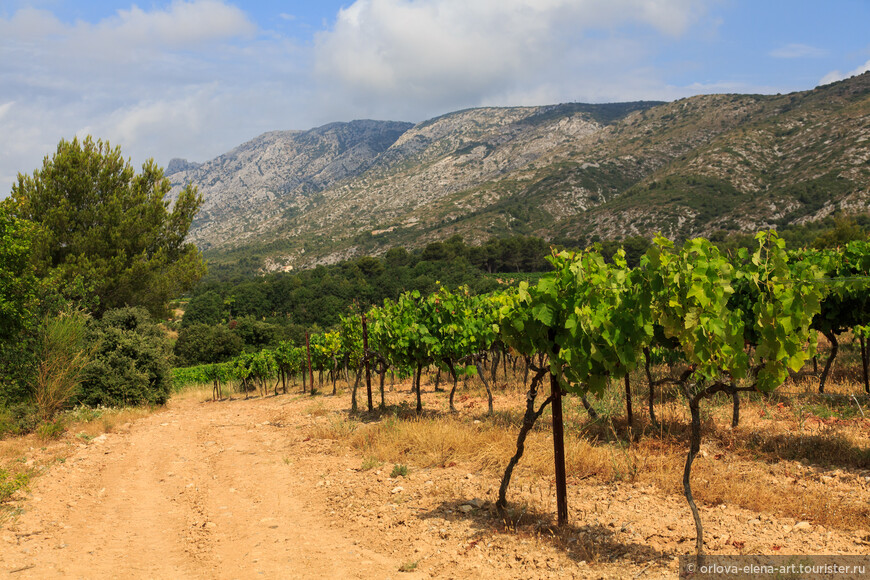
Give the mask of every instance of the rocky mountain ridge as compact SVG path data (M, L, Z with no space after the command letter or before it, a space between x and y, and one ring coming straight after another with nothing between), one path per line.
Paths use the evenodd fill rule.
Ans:
M258 255L277 268L334 262L354 255L379 253L397 244L414 247L458 233L472 242L510 233L534 234L550 239L616 238L659 231L674 237L707 234L719 229L748 231L774 225L819 219L835 211L865 212L870 198L870 77L869 73L812 90L786 95L702 95L668 103L645 102L592 105L574 103L540 107L480 108L451 113L417 124L375 121L336 123L308 131L269 132L203 165L173 162L168 176L177 188L190 181L199 186L206 202L192 229L191 238L213 256Z

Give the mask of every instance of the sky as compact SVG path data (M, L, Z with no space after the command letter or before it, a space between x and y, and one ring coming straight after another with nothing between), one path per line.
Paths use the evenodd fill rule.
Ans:
M119 146L136 166L151 157L164 167L174 156L202 163L268 130L310 129L330 122L371 119L417 122L468 107L675 99L703 93L784 93L808 89L870 70L870 0L329 0L307 1L248 0L34 1L0 0L0 197L7 196L18 173L32 173L63 139L91 135Z

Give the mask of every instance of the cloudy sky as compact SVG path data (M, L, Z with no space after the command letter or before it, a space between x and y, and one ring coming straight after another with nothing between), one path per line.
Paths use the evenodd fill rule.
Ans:
M673 99L708 92L776 93L807 89L870 69L870 0L446 0L244 1L240 0L34 1L0 0L0 197L6 196L17 173L35 170L61 139L90 134L118 145L137 165L150 156L164 166L173 156L204 162L267 130L306 129L330 122L362 118L419 121L453 110L478 106Z

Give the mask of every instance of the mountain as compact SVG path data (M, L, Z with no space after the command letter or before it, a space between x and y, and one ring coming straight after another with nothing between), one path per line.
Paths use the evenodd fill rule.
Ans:
M171 163L167 175L174 187L173 194L188 183L196 184L204 196L204 202L194 226L191 239L204 248L229 243L237 244L275 230L289 216L304 209L314 201L316 194L343 180L363 173L403 134L414 125L409 123L369 121L330 124L308 131L275 131L264 134L215 159L202 164L192 164L182 160Z
M673 237L709 234L719 229L743 231L820 219L835 211L867 212L870 201L870 72L837 83L786 95L702 95L668 103L644 102L591 105L575 103L540 107L482 108L454 112L417 124L369 121L337 123L304 132L272 132L261 136L216 159L202 164L174 163L167 175L177 188L190 181L199 186L206 202L192 229L191 238L214 259L256 254L272 268L335 262L355 255L379 253L397 244L413 247L458 234L473 242L511 233L534 234L549 239L585 241L661 232Z

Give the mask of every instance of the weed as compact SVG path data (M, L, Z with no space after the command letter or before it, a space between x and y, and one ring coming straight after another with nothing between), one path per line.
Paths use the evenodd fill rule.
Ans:
M66 421L62 418L58 418L56 419L42 422L37 428L36 432L38 437L44 441L60 438L66 430Z
M19 490L23 490L28 487L30 480L30 474L26 472L20 472L14 475L5 470L0 467L0 503L6 502Z
M412 572L416 569L418 565L418 561L408 561L403 564L399 567L398 571L403 572Z
M308 430L308 435L313 438L338 440L347 438L357 430L358 423L342 417L335 417L326 422L318 422Z
M400 476L403 477L407 477L408 473L408 469L407 466L400 464L395 464L390 476L391 478L395 478Z
M371 456L363 459L362 465L361 466L361 470L364 471L379 467L382 463L376 458Z

